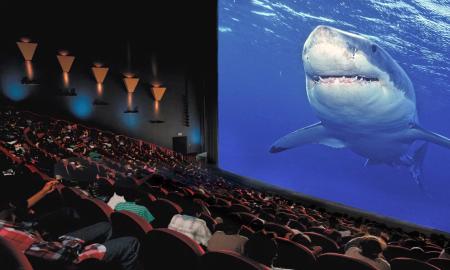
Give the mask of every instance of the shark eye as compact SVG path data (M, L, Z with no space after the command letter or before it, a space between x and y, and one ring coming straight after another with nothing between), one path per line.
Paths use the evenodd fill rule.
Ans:
M376 45L372 45L371 49L373 50L371 51L375 53L377 50L377 46Z

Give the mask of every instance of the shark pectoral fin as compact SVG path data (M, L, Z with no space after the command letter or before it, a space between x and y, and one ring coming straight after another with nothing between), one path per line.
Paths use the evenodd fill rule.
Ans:
M345 144L340 140L329 135L325 127L319 122L315 124L299 129L279 139L271 146L270 151L272 153L277 153L289 149L303 145L307 144L311 144L315 143L324 144L332 147L339 148L345 147Z
M450 139L446 137L436 133L429 131L418 126L411 127L404 135L402 139L408 141L420 140L436 144L450 149Z
M425 143L419 147L414 153L412 160L412 164L409 166L409 170L412 176L422 193L431 198L431 195L428 193L423 184L424 175L423 172L423 164L424 160L428 147L428 143Z

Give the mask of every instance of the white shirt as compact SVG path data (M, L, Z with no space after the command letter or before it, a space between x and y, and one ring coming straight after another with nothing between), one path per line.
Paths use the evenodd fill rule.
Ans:
M115 209L115 208L117 204L122 202L126 202L123 196L120 196L115 193L114 194L110 199L107 204L112 208L110 209Z
M179 232L189 237L198 243L207 246L207 243L211 237L211 233L205 221L199 218L194 217L186 215L176 214L178 215L174 215L168 227L168 228Z

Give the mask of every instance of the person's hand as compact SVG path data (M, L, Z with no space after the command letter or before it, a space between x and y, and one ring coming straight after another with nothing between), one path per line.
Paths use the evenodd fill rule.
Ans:
M54 191L56 187L56 185L60 182L57 180L50 180L52 181L48 181L41 190L44 194L48 194Z

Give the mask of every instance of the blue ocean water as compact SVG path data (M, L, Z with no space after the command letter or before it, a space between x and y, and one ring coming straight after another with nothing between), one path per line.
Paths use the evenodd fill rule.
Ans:
M436 0L369 0L365 1L301 0L248 0L219 0L219 7L219 166L231 172L319 198L336 202L360 209L428 227L450 232L450 201L448 197L450 189L450 150L431 144L424 163L424 186L431 196L427 197L418 187L405 167L399 168L382 165L364 167L365 159L346 149L333 149L320 145L309 145L276 154L270 154L268 150L274 141L292 131L319 121L309 105L305 90L305 80L301 54L303 44L310 33L317 25L327 25L363 35L377 43L387 51L408 74L415 87L420 122L423 127L450 137L450 1Z

